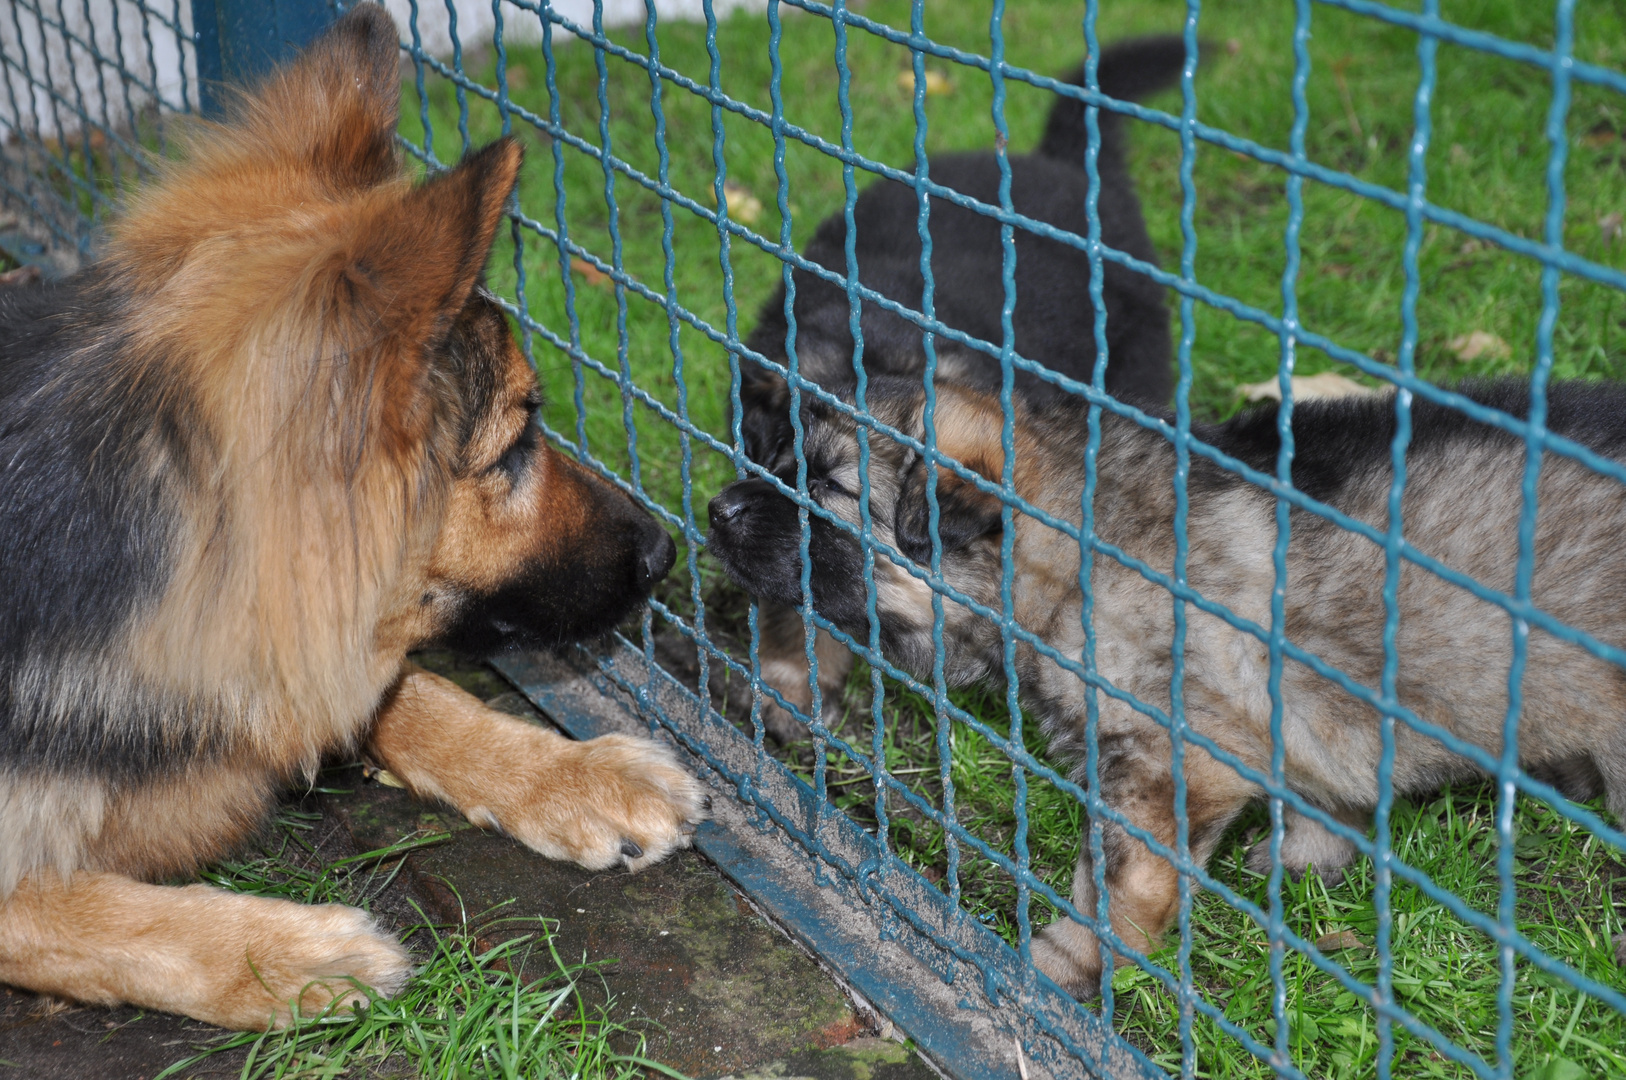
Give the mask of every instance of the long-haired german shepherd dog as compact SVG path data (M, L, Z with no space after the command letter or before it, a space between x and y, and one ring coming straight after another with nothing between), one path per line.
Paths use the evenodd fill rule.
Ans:
M1089 258L1081 249L1019 227L1015 234L1014 347L1019 354L1082 383L1092 380L1096 355ZM986 341L1002 340L1003 270L1000 225L997 220L933 195L929 212L935 316L948 326ZM1104 267L1102 286L1108 341L1107 391L1119 398L1157 407L1167 404L1173 385L1169 316L1161 284L1109 260ZM1086 107L1075 98L1057 96L1035 151L1009 157L1012 205L1018 214L1087 237ZM860 193L853 210L855 251L861 284L915 311L923 310L919 199L913 187L883 179ZM846 289L805 269L794 271L797 369L802 377L836 392L854 383L854 344ZM1156 266L1157 262L1128 166L1124 116L1100 110L1099 205L1103 243ZM1179 35L1157 35L1118 42L1102 50L1097 71L1100 91L1119 100L1140 100L1176 82L1185 59L1184 41ZM782 376L752 363L742 365L741 436L748 457L772 471L782 468L793 450L788 388ZM919 327L872 302L861 306L862 362L867 375L922 378L925 360ZM772 605L762 612L762 677L805 713L811 703L801 621L789 607ZM993 150L932 155L928 172L934 182L990 205L999 205L1000 170ZM941 348L937 378L997 390L1002 373L996 358L966 348ZM782 365L788 359L784 285L760 309L749 347ZM808 260L843 277L847 273L845 216L837 212L822 222L802 254ZM853 663L849 652L821 634L818 645L820 682L829 707ZM1051 401L1064 392L1029 371L1017 371L1015 392L1033 405ZM772 706L764 713L771 731L783 741L797 737L802 729L789 713ZM1085 83L1082 64L1066 77L1074 86Z
M415 187L396 155L398 37L383 9L361 4L301 58L240 102L233 124L201 126L188 159L134 199L98 264L67 282L0 293L0 982L88 1002L130 1002L236 1028L256 1028L362 997L359 985L390 995L411 972L408 954L359 910L229 894L210 887L153 885L225 853L255 832L283 783L312 773L326 752L363 749L412 788L547 855L593 868L648 865L684 844L706 808L703 789L656 743L613 736L580 744L489 710L448 682L405 663L409 648L436 641L477 650L561 642L603 632L638 605L674 560L672 541L645 512L539 439L536 383L481 275L522 160L519 144L503 139Z
M1513 590L1525 449L1521 440L1448 408L1416 403L1402 512L1406 539L1424 553L1494 589ZM1471 744L1501 753L1512 632L1506 612L1425 570L1406 563L1399 582L1398 695L1403 707ZM1604 792L1614 817L1626 821L1626 676L1614 665L1540 631L1531 633L1517 746L1521 768L1558 779L1578 798ZM1539 474L1533 603L1613 648L1626 647L1626 485L1551 454ZM1285 624L1289 639L1371 689L1382 685L1384 553L1380 546L1309 512L1293 511ZM1311 668L1289 661L1283 675L1286 784L1310 804L1358 830L1365 827L1378 798L1379 723L1375 711ZM1276 506L1269 492L1194 454L1189 481L1189 585L1258 626L1270 626ZM1382 531L1387 530L1393 396L1308 402L1294 408L1293 482L1302 492ZM1262 774L1272 768L1267 644L1188 604L1183 701L1190 726ZM1109 413L1103 417L1094 513L1098 537L1164 575L1174 572L1174 450L1164 436ZM1103 553L1092 561L1096 658L1102 678L1166 712L1170 703L1173 609L1167 590ZM747 592L783 604L801 595L796 507L760 478L732 484L710 503L710 548ZM1176 841L1169 731L1126 704L1099 694L1099 795L1114 810L1170 848ZM1032 516L1015 515L1013 615L1062 657L1083 655L1079 543ZM1080 525L1087 427L1084 401L1016 407L1014 490L1054 518ZM1001 609L1001 501L952 471L939 468L941 567L946 584L996 612ZM1178 877L1173 866L1115 824L1105 825L1105 868L1113 930L1134 948L1149 949L1176 914ZM888 438L871 439L870 502L875 538L922 565L930 561L925 465L917 453ZM835 410L814 402L806 408L807 490L822 508L850 524L860 520L855 424ZM887 557L874 560L882 649L900 666L929 679L933 665L931 592ZM812 587L817 610L861 640L869 636L859 543L815 514L811 534ZM1226 827L1262 790L1192 743L1185 748L1190 848L1199 864L1209 859ZM1016 647L1020 691L1060 755L1083 758L1085 683L1023 642ZM940 448L985 479L999 483L1004 466L998 397L944 386L934 412ZM1548 428L1615 460L1626 460L1626 389L1598 384L1557 384L1549 396ZM955 602L945 601L944 672L954 685L1004 678L1004 645L997 625ZM1072 993L1095 994L1103 971L1097 940L1080 923L1058 920L1033 942L1039 967ZM1403 723L1395 725L1394 792L1414 795L1478 773L1472 762ZM1272 406L1193 433L1259 471L1275 471L1278 410ZM1335 873L1356 856L1353 843L1291 810L1281 853L1288 870ZM868 405L876 417L919 440L923 433L923 392L917 383L886 379L870 385ZM1461 388L1473 399L1518 417L1528 412L1525 386L1488 382ZM1084 913L1096 911L1091 859L1081 849L1071 900Z

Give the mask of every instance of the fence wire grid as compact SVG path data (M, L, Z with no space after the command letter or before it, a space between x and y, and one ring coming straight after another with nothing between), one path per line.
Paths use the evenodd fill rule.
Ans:
M1199 119L1200 71L1225 58L1199 46L1206 4L1185 0L1178 112L1109 98L1098 89L1098 0L1080 6L1075 53L1086 57L1083 87L1008 61L1006 24L1026 5L990 0L985 52L929 37L926 0L908 2L908 26L886 24L857 1L776 0L727 21L767 22L768 108L728 91L718 15L704 2L704 78L661 60L668 29L650 0L641 32L606 29L603 0L584 23L539 0L495 0L470 32L471 5L415 0L393 6L404 37L402 146L432 171L497 131L525 136L532 157L492 279L553 393L544 433L619 486L678 533L680 571L621 643L700 691L698 716L665 709L646 687L623 682L661 726L819 864L950 954L944 977L965 966L1011 1009L1025 1008L1035 919L1050 910L1097 930L1106 962L1123 965L1094 1003L1109 1042L1181 1075L1570 1077L1626 1069L1626 1049L1571 1041L1584 1008L1593 1033L1626 1024L1621 972L1554 953L1519 928L1517 797L1545 807L1543 820L1617 867L1626 834L1518 767L1520 691L1532 628L1626 668L1626 654L1531 604L1537 478L1544 455L1558 455L1626 484L1626 468L1544 427L1565 283L1626 293L1626 271L1566 246L1566 171L1575 87L1626 95L1626 74L1576 57L1577 0L1551 3L1550 46L1518 41L1442 18L1440 0L1401 7L1368 0L1291 0L1269 17L1291 23L1291 124L1283 150ZM12 0L0 31L3 247L26 260L60 249L91 258L100 225L168 149L172 117L200 106L194 8L177 0ZM815 515L862 546L870 633L856 640L814 610L805 569L801 613L814 707L803 713L762 680L758 610L722 588L696 509L722 482L756 475L799 506L803 568ZM1002 502L1002 610L983 607L943 579L936 485L929 482L933 560L918 566L873 536L868 467L859 468L863 522L855 528L809 497L799 409L813 398L856 418L865 463L873 439L899 440ZM1544 213L1533 237L1430 200L1428 171L1441 44L1503 59L1547 87ZM1431 229L1446 229L1540 269L1527 420L1483 406L1418 374L1422 257ZM1414 401L1434 402L1516 436L1525 446L1517 569L1511 586L1472 580L1410 544L1399 513ZM1505 611L1513 644L1503 753L1465 743L1400 704L1397 588L1406 563ZM1408 34L1417 70L1402 185L1388 187L1307 154L1311 33L1325 10ZM1387 529L1354 519L1293 487L1292 374L1311 350L1397 392ZM1402 218L1400 336L1392 355L1335 340L1299 319L1306 182L1356 197ZM1496 902L1486 912L1401 856L1393 780L1396 723L1436 739L1492 776ZM1370 687L1294 643L1286 629L1287 554L1295 511L1316 515L1383 549L1383 677ZM1289 661L1312 669L1381 715L1380 795L1371 837L1308 803L1285 783L1282 670ZM1187 480L1195 457L1270 491L1277 506L1269 623L1255 623L1188 585ZM1278 307L1268 309L1198 278L1198 152L1207 146L1271 170L1286 201ZM1200 309L1252 326L1275 340L1280 450L1272 472L1253 469L1192 435ZM1188 724L1182 698L1188 613L1197 608L1267 647L1273 755L1268 774L1249 768ZM1170 131L1178 138L1178 266L1167 271L1105 244L1098 207L1103 109ZM1176 452L1174 568L1164 574L1096 536L1092 500L1103 417L1112 414L1166 438ZM1009 91L1017 86L1086 103L1089 230L1081 236L1017 213L1011 198ZM1016 352L1013 319L1018 229L1067 245L1089 258L1097 361L1091 382L1069 379ZM1090 567L1112 559L1166 590L1174 614L1170 709L1145 703L1101 676L1095 660ZM1107 263L1148 275L1178 298L1177 381L1172 419L1147 413L1105 392L1108 318L1101 291ZM1182 763L1190 746L1226 761L1266 793L1272 865L1261 902L1232 875L1191 858ZM1016 493L1013 395L1021 370L1089 403L1082 525L1057 520ZM1398 889L1418 894L1491 944L1495 973L1490 1027L1450 1032L1419 996L1451 990L1395 969L1408 946L1393 905ZM1290 809L1354 843L1370 861L1369 963L1351 961L1343 938L1293 926L1301 886L1284 877L1280 847ZM1125 703L1169 732L1178 835L1170 847L1096 797L1098 695ZM1000 223L1004 296L1002 340L979 340L935 318L930 196ZM1034 517L1079 543L1087 648L1065 657L1013 615L1014 515ZM932 419L940 341L992 356L1002 373L1004 473L990 482L937 450ZM863 172L909 185L918 197L924 303L915 311L865 286L853 249L853 215ZM1111 931L1101 849L1105 823L1124 828L1179 871L1178 933L1150 958ZM931 180L927 95L945 72L962 87L987 83L999 202L982 202ZM925 357L926 437L917 441L866 412L860 312L873 304L919 328ZM1024 722L1015 660L1019 645L1044 654L1087 686L1086 773L1080 784L1044 760ZM797 713L811 730L811 752L788 757L812 788L811 812L766 802L752 776L711 750L701 720L727 706L766 769L774 758L762 715L771 702ZM794 269L835 284L849 296L856 408L798 373ZM865 152L847 57L857 39L898 49L913 125L913 163L895 166ZM882 650L873 567L886 558L932 590L936 676L925 682L889 663ZM797 442L797 482L788 485L747 458L740 431L742 365L772 370L788 381ZM942 667L945 600L964 605L997 625L1005 654L1004 690L977 700L947 689ZM1074 835L1094 850L1096 909L1079 911L1030 851L1029 807L1041 788L1081 824ZM1195 966L1201 892L1251 925L1267 970L1249 998ZM815 264L796 250L821 215L803 209L792 176L800 153L838 168L847 236L845 274ZM1025 973L1015 984L897 899L896 875L910 875L946 896L958 917L994 924ZM784 366L746 347L735 290L741 255L778 267L789 328ZM1000 758L1012 802L1004 831L964 824L956 815L955 740L977 737ZM824 630L866 662L868 748L822 711L815 641ZM783 45L818 30L837 110L805 124L787 104L810 67L787 68ZM1299 995L1314 973L1360 1027L1359 1050L1338 1057L1341 1035L1307 1026ZM909 694L933 722L924 763L898 762L898 699ZM849 810L874 834L875 858L855 866L825 845L830 821ZM1010 911L971 913L961 876L975 862L1002 876ZM710 144L710 188L683 190L673 178L673 148ZM771 155L774 193L762 201L737 182L742 144ZM703 231L722 297L696 302L688 254ZM1531 981L1575 992L1570 1015L1533 1021L1539 1040L1519 1020L1541 1007ZM941 837L941 865L899 855L900 822ZM1113 1034L1153 1000L1169 1008L1162 1036ZM626 239L660 234L659 276L630 267ZM1625 932L1605 885L1601 937ZM430 18L450 36L449 56L425 48ZM653 309L665 338L640 330L638 307ZM1088 1067L1100 1048L1062 1046ZM643 80L643 102L611 72ZM1561 1071L1583 1049L1597 1065ZM564 76L589 53L592 76ZM560 89L591 84L591 101Z

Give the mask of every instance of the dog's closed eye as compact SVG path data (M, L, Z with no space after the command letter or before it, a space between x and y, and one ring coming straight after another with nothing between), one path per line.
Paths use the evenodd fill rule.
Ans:
M515 484L534 458L541 436L539 410L541 403L541 397L534 395L526 399L525 405L530 414L528 421L501 456L488 468L488 472L504 474Z
M833 475L808 475L808 492L816 497L825 494L855 499L859 497L858 491L854 490L856 483L850 486L848 482Z

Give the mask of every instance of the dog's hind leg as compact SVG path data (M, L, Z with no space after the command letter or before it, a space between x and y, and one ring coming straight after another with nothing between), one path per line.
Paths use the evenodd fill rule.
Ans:
M612 734L581 743L489 708L445 678L410 666L381 708L368 751L419 796L441 800L457 808L474 824L502 832L550 858L570 860L593 870L621 864L634 870L659 861L676 848L688 846L696 823L704 819L711 803L702 784L679 767L670 749L648 739Z
M1143 954L1150 952L1177 914L1179 874L1173 864L1114 822L1103 827L1104 874L1112 932L1125 946ZM1132 747L1125 753L1118 750L1115 764L1103 768L1102 795L1108 806L1170 850L1176 847L1173 789L1166 740L1159 754ZM1226 827L1258 792L1228 767L1189 747L1186 772L1189 852L1196 865L1205 865ZM1103 968L1098 937L1083 924L1064 918L1049 925L1032 942L1032 956L1039 969L1065 990L1082 999L1098 995ZM1083 837L1070 900L1081 915L1093 919L1098 909L1089 837ZM1144 734L1143 739L1165 741L1160 732ZM1117 950L1116 963L1129 961ZM1109 755L1103 739L1103 760Z
M1619 827L1626 828L1626 723L1618 724L1601 746L1593 751L1592 762L1601 781L1606 805ZM1596 791L1571 778L1571 787L1582 790L1567 790L1565 784L1560 783L1560 787L1570 799L1596 797Z
M810 714L812 700L805 646L806 639L799 613L793 607L765 602L760 607L761 645L759 651L762 680L805 714ZM822 700L821 710L827 723L834 717L845 682L853 667L854 658L852 652L821 629L816 635L815 654L819 666L818 683ZM764 704L763 717L768 730L782 745L806 737L807 731L802 722L769 699Z
M340 905L302 905L290 901L234 894L208 886L167 887L144 884L113 873L78 872L65 879L52 871L29 876L0 906L0 982L93 1004L125 1003L185 1015L227 1028L256 1030L287 1023L295 1006L303 1017L366 1000L365 986L386 997L398 991L411 973L410 957L394 938L379 930L365 912Z
M1296 880L1302 877L1309 867L1314 866L1324 883L1331 887L1342 881L1345 869L1356 857L1358 850L1353 840L1335 834L1318 822L1288 807L1283 808L1284 833L1280 853L1284 868ZM1267 875L1271 869L1269 834L1259 838L1248 852L1247 865L1251 871ZM1363 831L1370 826L1371 810L1339 810L1330 813L1334 819L1358 831Z

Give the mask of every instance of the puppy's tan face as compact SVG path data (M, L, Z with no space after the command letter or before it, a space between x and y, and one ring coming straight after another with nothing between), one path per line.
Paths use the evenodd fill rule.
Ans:
M762 600L797 606L802 601L800 529L796 505L763 479L748 479L729 486L709 504L712 532L707 544L737 584ZM925 464L917 452L883 435L870 434L869 501L872 537L926 568L932 553ZM939 468L937 494L943 575L952 587L986 603L989 581L997 581L999 503L953 473ZM862 523L859 443L855 423L840 411L815 403L804 411L808 495L822 511L856 528ZM861 641L869 633L862 547L852 532L813 512L809 517L809 574L816 610ZM874 561L877 612L885 651L909 667L930 654L931 592L925 583L878 551ZM988 470L997 479L999 464L999 411L977 393L940 392L936 421L941 448L977 471ZM882 379L871 382L865 405L882 421L917 439L923 431L923 395L918 383ZM776 475L787 487L795 486L795 465L790 462ZM950 603L949 621L971 617L966 609Z

